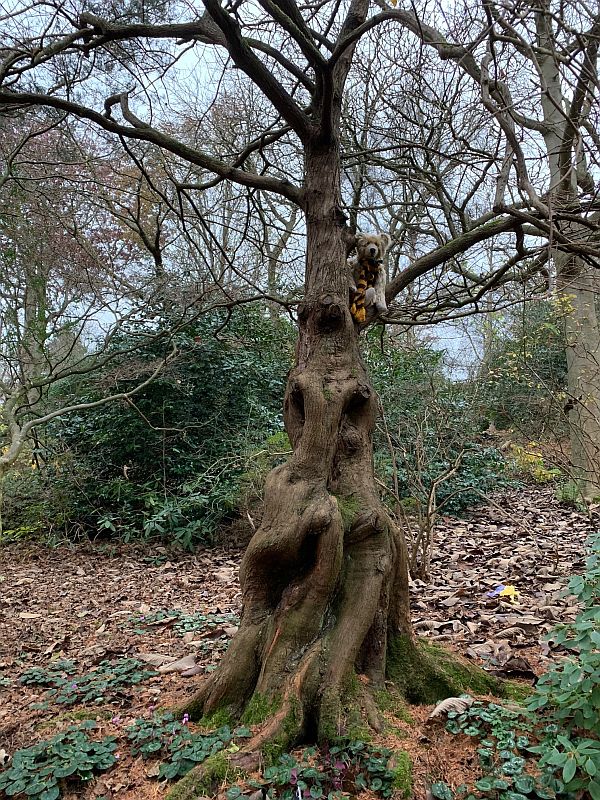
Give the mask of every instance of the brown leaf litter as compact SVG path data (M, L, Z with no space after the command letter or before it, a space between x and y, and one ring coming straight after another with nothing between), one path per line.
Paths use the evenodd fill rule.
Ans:
M164 548L117 545L61 547L53 550L27 543L2 548L0 566L0 752L9 755L86 717L97 720L100 735L120 735L137 717L150 717L155 709L181 703L199 679L190 675L212 671L236 626L230 615L239 614L241 599L237 577L241 552L223 547L178 555ZM495 496L493 505L480 507L464 519L442 518L437 530L431 582L412 581L413 620L418 634L446 644L498 674L529 679L545 669L551 653L543 635L558 623L572 619L576 612L575 600L562 594L569 577L584 568L584 541L595 527L585 515L557 504L551 489L511 490ZM150 654L163 673L135 687L127 687L105 705L66 707L52 704L46 709L30 708L44 699L45 688L18 683L19 676L29 667L45 667L59 659L73 659L80 671L90 670L104 659L131 657ZM411 723L385 712L390 725L375 741L395 749L406 749L414 760L415 798L425 800L430 784L441 779L454 786L477 777L475 743L467 737L453 737L445 732L443 721L428 720L432 706L410 708ZM155 779L155 763L130 758L124 740L118 765L86 786L62 795L66 798L133 800L164 797L168 787ZM205 630L178 631L178 618L156 612L214 615L217 623ZM499 585L513 585L517 593L514 604L508 597L487 597Z

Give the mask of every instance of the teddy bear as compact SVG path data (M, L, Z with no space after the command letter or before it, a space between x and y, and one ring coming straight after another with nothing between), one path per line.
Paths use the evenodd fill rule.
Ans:
M378 314L384 313L387 309L385 297L386 277L386 271L383 265L383 259L391 243L391 238L387 233L369 234L361 234L357 236L356 248L357 254L347 262L350 271L351 313L355 321L359 323L365 322L366 316L366 307L374 305Z

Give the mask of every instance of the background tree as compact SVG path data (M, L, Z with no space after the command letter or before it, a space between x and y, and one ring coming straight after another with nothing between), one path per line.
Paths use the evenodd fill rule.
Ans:
M4 449L0 457L0 481L18 460L27 444L38 468L47 455L40 434L45 423L68 412L105 402L106 397L90 403L82 402L76 392L53 393L53 387L101 368L117 356L116 338L129 323L154 304L155 281L148 282L145 266L146 254L140 243L124 237L118 220L101 212L89 195L89 186L95 186L96 176L88 167L92 159L90 152L82 161L81 152L53 120L20 115L3 119L3 144L7 167L0 191L0 237L3 245L0 260L0 331L2 338L0 368ZM156 375L174 349L166 342L162 355L146 366L145 374L128 387L128 394ZM146 338L165 340L165 333L157 327L147 331ZM139 341L128 345L129 352L139 347Z

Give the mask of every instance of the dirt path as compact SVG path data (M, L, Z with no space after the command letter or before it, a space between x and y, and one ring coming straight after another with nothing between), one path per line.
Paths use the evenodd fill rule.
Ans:
M150 552L127 546L79 547L52 550L26 545L6 547L0 551L0 748L10 754L52 734L80 719L96 719L102 735L122 733L137 717L149 718L156 707L173 705L191 691L198 678L172 673L150 677L136 686L123 686L107 692L105 702L61 704L48 699L45 687L18 681L31 668L49 669L65 658L74 662L74 686L79 674L97 671L101 662L151 653L174 658L192 655L197 674L213 669L235 628L240 601L237 573L241 552L219 548L181 557L154 546ZM539 641L549 628L572 617L576 609L561 593L569 576L583 569L583 542L594 527L584 515L556 504L551 488L512 491L496 497L494 505L482 507L465 520L443 519L438 531L431 583L413 583L414 622L418 633L445 642L483 665L515 674L515 658L523 659L536 672L543 670L548 648ZM80 791L62 796L127 800L165 796L165 786L147 774L149 763L129 757L125 742L121 759L115 768ZM444 754L440 742L414 728L404 736L420 746L417 774L431 781L442 768ZM514 586L518 593L515 605L507 598L485 596L499 584ZM426 718L425 709L414 713L417 720ZM424 787L416 787L417 796L424 796Z

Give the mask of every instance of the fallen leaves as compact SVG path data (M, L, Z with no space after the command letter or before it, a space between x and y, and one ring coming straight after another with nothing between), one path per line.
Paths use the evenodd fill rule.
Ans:
M545 634L557 624L574 618L577 609L573 598L564 597L564 589L569 577L584 566L584 542L596 526L586 515L559 505L551 488L526 488L507 491L495 496L493 504L475 509L465 521L444 517L437 527L431 568L432 578L430 584L417 579L411 582L411 604L415 629L420 634L442 642L446 641L490 669L502 669L511 657L525 657L532 663L531 674L544 668L548 649L540 646ZM510 588L509 592L495 591L498 587Z
M235 615L240 611L241 596L237 579L241 552L218 548L191 554L174 555L156 547L152 552L129 546L113 546L107 551L94 547L49 550L28 545L5 547L2 552L0 611L0 736L4 749L0 751L0 759L69 722L52 707L32 709L30 704L42 702L45 692L16 683L23 671L67 658L73 659L82 673L105 660L136 656L159 669L159 675L102 705L83 708L110 734L139 717L149 717L157 707L177 705L190 692L189 676L214 670L229 639L236 633ZM498 674L530 680L543 669L552 649L539 641L555 624L575 617L575 599L562 596L568 577L584 567L583 541L596 526L584 515L558 505L551 489L527 489L497 494L492 505L475 510L467 519L442 518L437 531L431 582L412 581L413 620L417 634L446 643ZM163 798L164 791L142 763L124 759L114 771L98 780L90 796L132 800L142 797ZM422 740L415 739L415 757L432 743L428 758L435 758L439 743L436 726L430 726ZM507 596L485 597L499 585L513 586L518 594L514 605ZM472 755L465 750L464 764ZM424 708L421 723L430 711Z
M447 698L436 705L434 709L429 715L428 719L431 720L440 716L447 716L448 713L452 711L458 714L462 713L473 704L474 700L471 696L466 696L464 697L455 697Z

